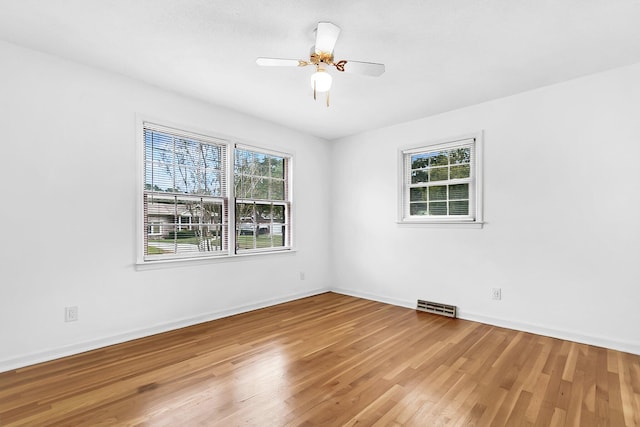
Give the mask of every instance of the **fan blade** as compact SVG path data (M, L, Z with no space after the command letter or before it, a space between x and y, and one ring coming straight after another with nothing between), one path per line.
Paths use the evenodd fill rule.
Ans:
M305 61L293 59L268 58L260 57L256 59L256 63L261 66L304 66L309 64Z
M332 53L339 34L340 32L340 28L334 24L329 22L319 22L316 31L315 53L323 52L331 54Z
M336 68L340 71L357 74L372 76L378 76L382 75L385 71L385 65L380 63L360 62L356 61L342 60L335 64Z

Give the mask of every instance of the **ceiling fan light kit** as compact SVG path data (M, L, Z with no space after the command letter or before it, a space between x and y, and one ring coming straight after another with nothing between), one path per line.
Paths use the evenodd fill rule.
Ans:
M318 92L322 93L323 92L327 92L326 102L328 108L329 104L329 92L332 82L332 78L330 74L323 69L318 66L316 73L312 74L310 79L313 92L314 96L314 100L316 100L317 94Z
M340 31L339 27L329 22L319 22L315 32L316 38L314 47L312 47L310 57L308 61L303 60L272 58L267 58L261 57L256 59L256 63L261 66L292 66L303 67L309 65L315 65L316 69L315 73L311 75L311 86L313 90L314 100L317 98L317 93L326 92L326 105L329 106L329 92L332 82L332 76L320 65L334 66L338 71L377 77L384 73L385 68L384 64L376 63L342 60L334 62L333 50Z

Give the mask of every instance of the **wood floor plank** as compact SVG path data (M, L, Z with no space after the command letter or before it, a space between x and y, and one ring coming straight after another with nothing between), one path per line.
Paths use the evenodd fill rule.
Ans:
M640 356L412 310L332 293L328 293L295 301L0 374L0 426L232 426L237 425L266 426L587 426L640 427Z

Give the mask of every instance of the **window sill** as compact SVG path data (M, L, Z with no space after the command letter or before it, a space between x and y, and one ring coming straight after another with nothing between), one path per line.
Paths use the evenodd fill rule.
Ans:
M482 229L485 222L479 221L423 221L418 220L414 221L398 221L397 223L400 227L415 228L467 228Z
M142 271L168 268L192 266L199 266L207 264L226 262L234 262L249 258L277 255L290 254L297 252L296 248L291 248L273 251L264 251L250 252L230 255L192 258L182 258L147 261L137 261L134 265L136 271Z

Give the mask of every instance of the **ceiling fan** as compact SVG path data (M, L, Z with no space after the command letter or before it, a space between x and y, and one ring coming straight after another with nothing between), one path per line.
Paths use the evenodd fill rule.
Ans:
M311 84L314 94L314 101L318 92L326 92L326 100L327 108L329 105L329 91L332 81L332 77L323 66L334 66L338 71L371 76L379 76L385 72L385 65L380 63L362 62L347 60L341 60L334 62L333 50L341 29L334 24L329 22L319 22L315 31L316 35L315 44L311 49L309 60L270 58L261 57L256 59L257 64L263 66L294 66L303 67L309 65L315 65L316 71L311 77Z

